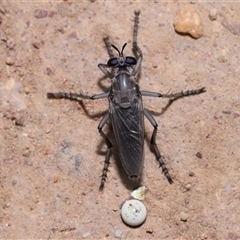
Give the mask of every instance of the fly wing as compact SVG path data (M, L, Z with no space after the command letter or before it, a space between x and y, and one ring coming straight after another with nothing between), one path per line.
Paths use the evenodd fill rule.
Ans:
M142 171L144 156L144 122L143 117L144 119L142 100L141 98L138 98L136 102L129 108L122 108L118 106L114 105L114 103L110 101L110 115L114 133L119 154L121 162L125 170L129 177L139 177Z

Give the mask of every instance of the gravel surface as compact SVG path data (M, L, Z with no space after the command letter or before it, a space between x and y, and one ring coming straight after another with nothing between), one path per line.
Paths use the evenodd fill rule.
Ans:
M174 1L161 3L157 1L65 1L28 2L1 1L0 6L0 140L0 167L0 231L1 239L179 239L240 239L240 173L240 85L239 76L240 54L240 4L232 2L199 3L195 1L190 4ZM130 228L121 221L120 208L133 189L133 184L128 180L118 159L117 148L113 151L106 184L103 192L98 192L106 150L104 142L97 130L98 123L108 108L108 99L94 101L84 100L80 103L75 101L47 99L47 92L81 92L92 94L106 92L110 85L109 81L97 67L98 63L107 63L108 55L102 38L109 36L112 43L120 48L127 42L125 54L132 56L132 33L134 10L141 10L138 41L143 53L142 69L137 81L142 89L164 93L206 87L206 93L195 96L177 100L167 108L168 100L144 97L144 106L152 113L158 124L157 144L175 184L170 185L158 165L153 154L149 149L149 143L153 129L149 122L145 121L146 144L142 184L149 188L144 201L148 214L145 223L137 228ZM203 29L203 36L197 39L175 32L173 23L178 10L185 5L191 5L200 16ZM104 130L115 145L111 125L107 124Z

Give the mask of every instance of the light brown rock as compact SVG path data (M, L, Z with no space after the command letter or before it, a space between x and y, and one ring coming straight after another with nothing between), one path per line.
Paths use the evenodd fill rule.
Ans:
M191 36L195 38L199 38L203 36L203 30L202 23L201 19L199 15L196 11L192 6L185 6L181 8L177 11L177 12L174 23L175 30L180 33L190 34Z

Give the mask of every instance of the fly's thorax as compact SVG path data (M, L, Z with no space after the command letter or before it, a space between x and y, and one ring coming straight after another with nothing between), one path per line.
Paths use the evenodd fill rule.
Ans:
M123 70L119 72L117 76L112 79L112 89L113 97L112 102L113 100L114 104L118 105L123 108L129 108L133 103L136 97L136 83L134 77L130 75L130 74L127 70L125 71Z

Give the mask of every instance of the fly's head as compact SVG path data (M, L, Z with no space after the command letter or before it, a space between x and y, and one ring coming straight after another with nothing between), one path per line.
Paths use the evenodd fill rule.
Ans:
M118 68L124 68L129 66L136 65L137 61L136 58L130 56L126 56L126 58L123 54L123 51L127 44L128 43L125 43L122 48L121 53L116 46L112 45L113 48L119 53L119 57L115 58L111 58L108 62L107 64L109 67Z

